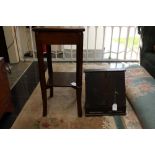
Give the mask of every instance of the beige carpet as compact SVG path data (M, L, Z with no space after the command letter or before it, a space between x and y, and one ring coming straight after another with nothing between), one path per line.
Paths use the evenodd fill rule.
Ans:
M30 97L19 115L14 123L12 127L14 129L103 129L115 129L117 128L113 116L86 117L85 118L84 114L85 92L84 73L83 76L83 84L82 99L83 113L83 117L78 119L77 115L76 100L76 93L74 89L70 88L54 88L54 97L48 99L48 113L47 117L42 117L42 102L40 86L38 83L38 85ZM127 115L121 117L123 123L126 128L141 128L141 127L137 118L135 114L129 104L127 102ZM54 71L75 71L75 64L73 63L55 63L53 67ZM93 68L100 68L100 69L109 67L108 66L108 64L102 64L104 63L96 64L92 64L88 63L90 64L84 64L84 69ZM49 95L49 90L48 92L48 97Z

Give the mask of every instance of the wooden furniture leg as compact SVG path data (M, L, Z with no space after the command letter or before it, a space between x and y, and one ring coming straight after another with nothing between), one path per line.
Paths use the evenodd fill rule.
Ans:
M82 107L81 102L82 86L82 66L83 60L82 62L83 58L83 52L81 52L83 49L83 37L83 33L81 33L82 36L79 38L81 38L78 44L77 45L77 50L76 55L77 59L76 64L76 81L77 87L76 92L77 98L77 102L78 116L81 117L82 117Z
M43 57L42 47L41 44L38 44L37 50L40 52L37 52L38 61L39 73L40 83L42 96L43 104L43 116L46 116L47 114L47 99L46 86L45 71L45 66L44 62Z
M51 47L51 45L47 45L47 62L48 70L48 74L50 81L50 82L52 85L50 88L50 97L53 97L53 73L52 60Z

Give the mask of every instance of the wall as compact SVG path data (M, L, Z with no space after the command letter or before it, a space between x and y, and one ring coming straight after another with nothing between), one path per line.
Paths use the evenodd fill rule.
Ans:
M26 26L19 26L17 27L18 39L20 43L20 49L21 47L20 51L22 54L23 55L26 53L30 52L31 54L33 50L32 48L31 41L30 32L29 28L26 28ZM32 32L33 40L35 40L35 36L34 32ZM36 46L34 41L34 46L36 52Z
M16 42L15 35L14 27L9 26L5 26L3 27L4 31L4 32L6 43L8 49L8 53L10 61L10 63L18 63L19 61L19 54L18 47Z

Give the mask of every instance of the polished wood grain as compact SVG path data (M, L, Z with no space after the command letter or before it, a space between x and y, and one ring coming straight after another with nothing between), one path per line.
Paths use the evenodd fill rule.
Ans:
M36 32L38 31L39 32L43 31L44 32L53 32L51 31L56 32L76 32L77 33L78 32L85 31L85 28L81 26L38 26L32 29Z

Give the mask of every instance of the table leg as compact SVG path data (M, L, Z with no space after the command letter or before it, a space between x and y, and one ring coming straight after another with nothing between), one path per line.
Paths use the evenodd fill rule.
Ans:
M50 97L53 97L53 73L52 60L51 47L51 45L47 45L47 62L48 70L48 74L50 81L50 82L52 85L52 87L50 87Z
M47 97L46 86L45 71L45 67L43 57L42 47L41 44L38 43L37 48L37 50L40 52L37 52L38 61L39 73L40 83L42 96L43 104L43 116L46 116L47 114Z
M82 89L81 88L77 88L76 90L77 102L77 107L78 117L82 117L82 110L81 101L81 97Z
M77 86L76 91L77 100L78 116L81 117L82 117L82 107L81 103L82 87L82 72L83 56L83 33L81 33L80 40L78 44L77 43L77 47L76 58L77 56L76 65L76 82Z

